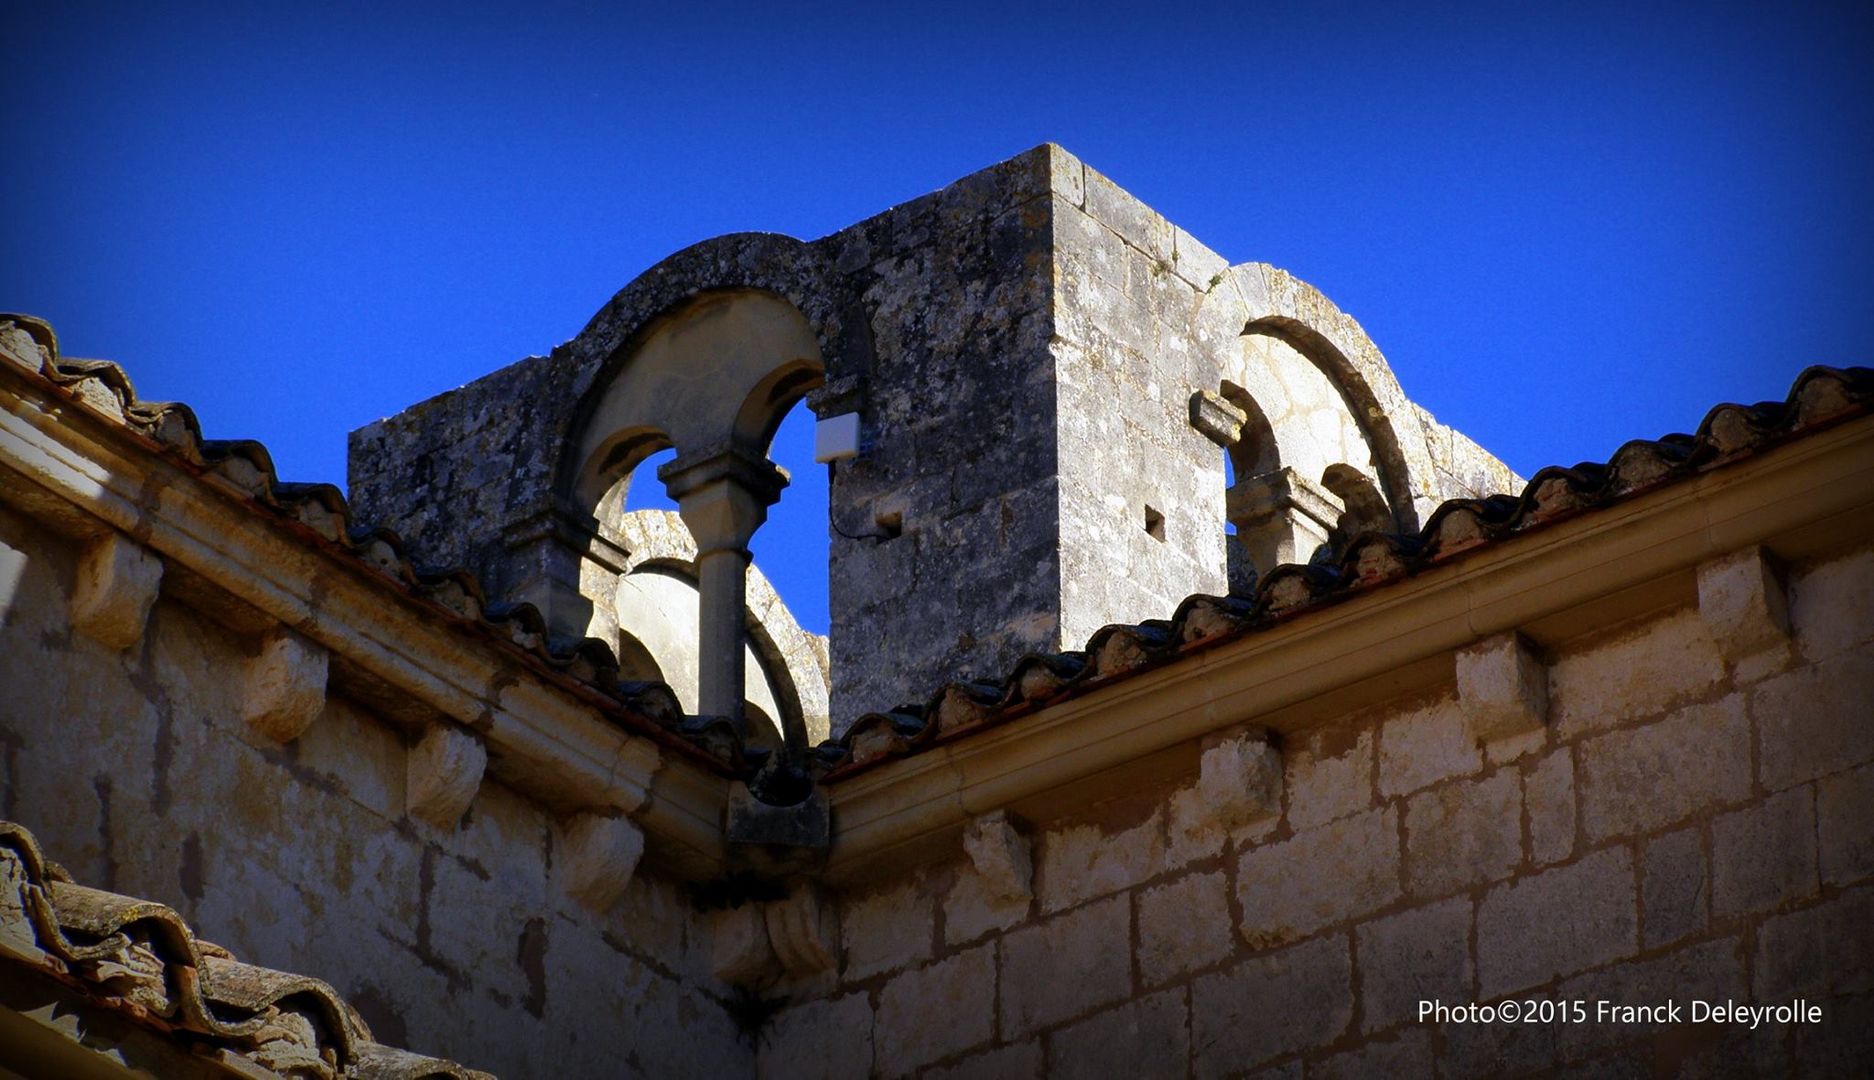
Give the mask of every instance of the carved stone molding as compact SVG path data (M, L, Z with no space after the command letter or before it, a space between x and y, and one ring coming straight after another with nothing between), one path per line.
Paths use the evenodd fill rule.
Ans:
M1009 899L1028 899L1032 897L1032 856L1028 840L1016 829L1004 810L976 818L963 834L963 846L977 871L996 894Z
M479 789L487 762L487 752L481 740L471 733L447 724L438 724L430 727L409 753L406 771L406 808L409 814L442 829L454 829Z
M127 649L140 639L150 611L158 593L163 572L162 559L120 533L112 532L88 546L79 563L72 608L72 623L77 630L114 649Z
M286 743L298 738L324 710L329 664L327 650L290 630L281 629L265 638L258 653L248 664L244 674L242 702L243 718L255 729L275 742Z

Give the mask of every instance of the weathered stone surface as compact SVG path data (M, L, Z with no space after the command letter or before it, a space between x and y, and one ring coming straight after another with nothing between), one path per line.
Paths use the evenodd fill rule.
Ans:
M1289 839L1244 852L1237 865L1237 895L1242 915L1241 933L1252 948L1260 948L1305 936L1324 927L1384 906L1399 895L1399 844L1396 811L1385 807L1299 833Z
M1700 565L1697 572L1698 610L1723 654L1734 661L1787 642L1790 630L1785 590L1779 573L1770 565L1767 554L1760 547L1752 547Z
M1003 899L1025 901L1032 898L1033 863L1029 842L1014 826L1005 812L998 812L975 819L963 836L963 845L977 873L995 894Z
M1717 817L1711 824L1712 862L1712 911L1717 918L1770 908L1790 899L1811 895L1818 889L1815 818L1812 793L1806 789L1794 789L1774 795L1753 806Z
M1042 911L1058 911L1084 901L1118 891L1161 872L1165 862L1164 827L1160 811L1154 810L1145 820L1126 826L1109 829L1093 824L1077 825L1051 831L1041 838L1038 897Z
M1874 991L1874 937L1866 929L1874 924L1874 886L1859 886L1817 904L1765 919L1757 933L1752 989L1758 1001L1784 1000L1803 993L1865 994Z
M481 740L471 733L447 724L433 724L409 751L406 773L407 813L441 829L454 829L480 788L487 761L487 751Z
M1222 872L1193 874L1159 886L1143 889L1137 894L1138 956L1139 975L1147 986L1155 986L1196 969L1206 967L1227 957L1234 947L1227 883Z
M1865 766L1850 772L1827 777L1817 784L1817 832L1821 878L1828 885L1845 885L1874 875L1874 766Z
M1637 948L1638 935L1633 858L1625 848L1611 848L1591 854L1574 863L1492 887L1480 904L1477 916L1478 976L1481 996L1486 1000L1629 955Z
M325 649L284 628L262 640L257 654L246 664L242 680L242 716L250 726L275 742L289 742L299 737L324 709L329 660Z
M570 894L579 902L596 911L606 911L623 895L629 885L643 851L644 839L642 831L625 818L583 813L567 824L559 851L559 870Z
M1345 1031L1353 1016L1352 970L1346 935L1331 935L1264 956L1243 960L1227 970L1197 978L1191 985L1192 1047L1197 1076L1205 1078L1233 1075L1304 1048L1328 1043Z
M1858 653L1845 653L1761 683L1750 691L1750 709L1759 729L1761 782L1769 789L1776 790L1874 760L1874 723L1869 722L1868 702L1874 701L1874 656Z
M860 895L844 897L838 912L844 953L842 977L850 982L928 959L932 954L934 914L932 902L917 881L911 879Z
M1285 786L1289 804L1288 817L1292 829L1300 831L1365 809L1373 804L1373 729L1364 728L1356 730L1330 729L1313 733L1285 754L1286 773Z
M832 908L823 902L817 884L803 881L784 898L767 902L762 909L770 944L782 969L792 976L803 976L830 970L835 966L838 949L838 940Z
M1613 732L1583 741L1579 749L1581 822L1589 843L1608 837L1652 831L1714 806L1740 802L1748 796L1751 784L1750 730L1741 699L1731 697L1709 705L1689 706L1651 725ZM1700 747L1700 767L1686 767L1688 747Z
M1387 1037L1370 1040L1354 1048L1334 1054L1311 1066L1310 1075L1330 1080L1363 1080L1374 1077L1390 1077L1431 1076L1434 1069L1430 1029L1409 1029Z
M1706 860L1703 839L1698 828L1690 827L1650 839L1645 845L1642 866L1643 945L1649 949L1675 941L1703 929L1706 924L1711 897L1711 879Z
M1867 616L1874 608L1874 547L1860 550L1804 568L1790 575L1789 607L1794 636L1805 660L1817 662L1874 639L1874 620Z
M151 607L155 601L163 574L162 560L126 536L113 531L89 545L79 561L71 608L72 627L113 649L127 649L141 637Z
M1032 898L1005 896L970 865L964 862L956 867L951 883L942 900L945 942L952 946L967 943L993 931L1005 930L1024 920L1032 908Z
M873 1071L873 1010L865 993L802 1002L779 1013L763 1033L765 1041L757 1060L756 1076L764 1080L786 1080L820 1078L825 1080L868 1075Z
M879 991L875 1046L877 1068L887 1076L903 1075L938 1060L988 1042L995 1027L994 994L989 991L995 983L995 945L984 945L900 974Z
M1573 852L1577 828L1577 796L1576 775L1571 752L1563 747L1532 763L1525 772L1523 784L1524 813L1528 823L1529 857L1538 865L1564 860Z
M987 1078L1009 1078L1013 1080L1040 1080L1043 1076L1043 1053L1040 1039L1036 1038L1027 1042L984 1050L961 1059L953 1064L928 1070L920 1075L920 1080L983 1080Z
M1504 633L1459 650L1456 661L1458 696L1476 739L1488 743L1540 731L1547 720L1549 704L1547 668L1526 640L1514 633Z
M1185 990L1181 987L1148 996L1098 1014L1054 1032L1047 1037L1050 1076L1068 1080L1098 1080L1118 1076L1145 1078L1181 1078L1188 1075L1189 1031Z
M1415 795L1407 802L1405 812L1407 889L1416 896L1432 897L1506 876L1522 861L1521 781L1514 769L1501 769L1485 779L1447 783Z
M707 920L710 967L712 974L723 982L735 986L750 987L771 982L778 966L768 935L766 918L760 906L752 902L711 913Z
M1224 827L1235 828L1281 814L1282 757L1262 732L1251 732L1232 736L1205 748L1200 756L1200 772L1197 788L1198 797Z
M1556 999L1620 1005L1651 1005L1667 1001L1678 1002L1682 1018L1690 1010L1690 1001L1720 1002L1749 1000L1740 940L1732 937L1687 946L1653 959L1629 961L1563 981L1555 993ZM1564 1058L1576 1058L1657 1032L1671 1033L1680 1025L1625 1021L1616 1013L1603 1019L1591 1014L1587 1023L1557 1025L1557 1048ZM1591 1011L1599 1005L1587 1004Z
M1549 671L1552 723L1558 738L1567 739L1661 713L1683 703L1707 698L1724 676L1724 662L1709 630L1694 610L1683 610L1630 629L1613 638L1558 656Z
M1472 977L1469 946L1473 904L1467 897L1457 897L1360 924L1355 931L1355 954L1358 960L1362 1029L1368 1032L1383 1030L1400 1023L1417 1023L1417 1005L1422 1000L1440 1000L1449 1003L1469 1000Z
M1483 763L1467 719L1454 698L1443 698L1429 704L1384 719L1378 730L1378 788L1382 798L1407 794L1444 779L1475 773Z
M1008 934L1001 942L1001 1028L1004 1038L1018 1038L1089 1010L1125 998L1131 991L1130 898L1122 896L1100 901Z

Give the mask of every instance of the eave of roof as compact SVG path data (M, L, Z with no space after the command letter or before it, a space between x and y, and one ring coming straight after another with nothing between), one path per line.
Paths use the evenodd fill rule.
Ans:
M1874 369L1813 367L1800 373L1784 401L1713 407L1693 435L1676 434L1625 443L1609 461L1541 468L1518 496L1450 500L1437 507L1416 535L1363 532L1324 562L1276 567L1259 581L1252 596L1193 595L1182 602L1170 619L1111 625L1096 632L1081 650L1025 656L999 678L950 682L923 701L860 716L839 739L816 748L822 782L835 786L886 760L908 756L1018 719L1082 694L1092 693L1165 664L1253 635L1588 514L1602 512L1661 489L1687 483L1865 415L1874 407Z

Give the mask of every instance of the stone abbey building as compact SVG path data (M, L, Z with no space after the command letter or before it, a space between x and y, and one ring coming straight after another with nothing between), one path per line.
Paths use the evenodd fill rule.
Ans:
M116 365L64 357L45 322L0 317L0 1077L1097 1077L1861 1074L1874 1034L1874 371L1794 368L1786 401L1716 407L1695 428L1525 479L1411 402L1360 327L1313 288L1266 264L1231 265L1061 149L1047 145L813 243L750 233L689 247L632 281L570 342L352 433L349 489L281 481L260 443L209 440L187 406L142 401ZM804 632L749 560L749 541L789 482L767 447L789 409L812 409L830 474L831 636ZM1796 1005L1796 1022L1596 1017L1597 1003ZM663 484L678 512L626 510L630 484ZM1478 1022L1468 1007L1507 1003L1532 1022Z

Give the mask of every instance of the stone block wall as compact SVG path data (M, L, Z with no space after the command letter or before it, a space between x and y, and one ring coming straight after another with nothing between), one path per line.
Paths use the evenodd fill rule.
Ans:
M969 856L856 890L841 898L839 975L778 990L790 1000L762 1033L759 1076L1289 1076L1494 1075L1566 1065L1607 1073L1850 1075L1863 1066L1874 1038L1874 552L1874 548L1793 567L1786 576L1790 635L1744 633L1719 596L1536 653L1548 703L1543 727L1479 743L1472 677L1282 737L1280 800L1225 825L1198 780L1127 791L1081 816L1027 829L1029 880ZM1419 1003L1573 1000L1647 1006L1669 999L1783 1004L1797 997L1821 1006L1821 1024L1790 1026L1420 1022Z
M568 890L568 853L559 823L539 805L487 779L457 827L439 828L405 812L410 735L355 702L332 695L304 733L284 747L260 734L241 717L241 678L255 646L164 591L126 652L72 629L81 560L68 540L9 508L0 507L0 818L20 822L83 884L171 905L204 937L250 963L323 978L357 1007L379 1040L452 1059L511 1078L558 1076L728 1076L748 1072L751 1052L723 1005L731 991L714 978L684 890L647 872L636 874L619 904L599 916L574 901Z

